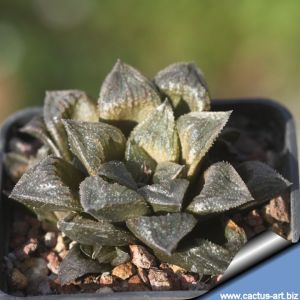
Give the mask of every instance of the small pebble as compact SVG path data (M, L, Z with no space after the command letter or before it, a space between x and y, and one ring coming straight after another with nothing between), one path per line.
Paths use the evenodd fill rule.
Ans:
M288 206L285 201L283 197L279 196L271 200L268 205L265 206L264 215L267 222L271 224L274 223L274 220L285 223L289 223L289 217Z
M43 278L47 276L48 274L48 269L46 261L42 258L28 258L20 265L20 269L27 277L29 281L34 281L39 278Z
M111 286L113 283L113 279L112 275L108 272L105 272L101 274L100 279L100 285L103 286Z
M124 280L130 277L135 273L135 269L132 263L128 262L126 263L125 263L115 267L112 271L112 275Z
M60 264L60 260L58 255L54 251L50 251L46 256L46 259L48 263L47 266L50 271L55 274L58 274Z
M57 253L60 253L64 251L65 249L66 251L66 247L64 241L64 240L61 234L60 233L57 237L57 241L56 245L54 249Z
M137 270L137 272L143 282L148 285L149 284L150 284L147 271L145 269L141 268L138 267Z
M145 285L138 275L133 275L135 276L130 277L128 281L128 290L131 291L146 291L150 289L146 286Z
M44 243L46 247L51 248L55 247L57 242L56 233L54 232L47 232L44 236Z
M167 272L165 270L161 270L156 268L151 268L149 271L148 277L153 291L167 291L172 289L172 283L168 276Z
M178 275L181 283L181 288L184 290L188 290L193 289L193 285L194 286L197 284L199 277L200 276L189 273L182 274Z
M132 263L138 267L148 269L156 266L156 262L154 256L149 253L146 249L145 247L138 245L130 245L129 247L131 252L132 258Z
M10 282L13 289L19 290L23 290L27 287L28 283L27 277L21 272L17 269L15 267L12 271L10 279Z

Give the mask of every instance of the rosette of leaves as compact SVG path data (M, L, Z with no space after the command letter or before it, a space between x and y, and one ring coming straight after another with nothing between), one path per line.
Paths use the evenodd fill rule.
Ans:
M286 190L291 184L266 164L256 161L245 162L234 167L229 163L214 157L212 164L206 155L212 147L231 115L231 111L219 112L210 111L210 100L207 85L200 70L192 63L176 63L159 72L151 82L138 71L121 61L117 62L102 84L97 106L84 92L75 90L47 92L42 116L37 116L21 130L41 140L44 145L44 150L14 187L10 197L22 203L43 217L56 216L59 230L78 244L67 256L61 266L60 277L63 284L87 273L101 272L130 259L128 244L142 244L152 250L158 260L181 266L187 270L207 275L221 274L225 271L234 256L246 241L246 234L229 217L237 211L262 204Z

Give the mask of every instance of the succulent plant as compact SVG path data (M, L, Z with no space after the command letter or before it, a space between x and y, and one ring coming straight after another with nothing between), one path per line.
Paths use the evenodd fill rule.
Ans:
M224 272L237 252L247 241L245 232L229 218L235 212L264 203L286 190L291 184L268 165L257 161L244 162L234 166L215 157L212 164L207 154L222 131L232 112L209 111L211 106L208 89L201 72L194 63L176 63L159 72L152 82L134 68L118 60L102 85L97 105L84 92L75 90L47 92L42 116L37 116L21 130L40 140L44 146L26 172L16 184L10 197L20 202L44 218L56 217L58 227L63 233L78 244L68 254L60 269L61 282L66 283L86 273L103 271L129 260L128 245L141 244L151 249L159 261L175 264L193 272L208 275L216 275ZM10 153L6 160L8 167L23 158Z

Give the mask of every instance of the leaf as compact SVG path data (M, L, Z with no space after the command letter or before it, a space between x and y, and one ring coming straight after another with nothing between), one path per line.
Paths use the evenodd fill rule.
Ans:
M103 246L95 245L97 246L80 245L80 250L85 254L92 259L97 259L99 263L109 263L113 266L116 266L124 263L130 261L130 255L125 251L119 247L113 247Z
M62 122L63 119L73 119L78 121L82 121L97 122L99 119L97 110L96 106L88 97L85 92L77 90L65 90L63 91L50 91L46 92L44 107L44 116L45 124L50 134L56 143L57 146L65 159L71 161L71 155L69 150L67 137L64 126Z
M80 197L82 206L86 212L100 220L104 219L115 222L119 222L131 218L147 214L151 211L146 202L144 201L143 197L133 190L128 189L128 188L117 183L110 183L97 176L95 177L87 177L80 185Z
M144 187L140 188L138 192L145 198L148 203L150 203L155 213L156 212L180 212L182 207L183 199L189 184L188 180L184 179L173 179L175 180L165 181L159 184L148 185Z
M198 166L202 159L213 144L213 143L227 122L231 113L231 111L227 112L195 112L189 113L180 117L177 121L177 127L181 144L183 162L187 165L188 169L188 177L193 176L196 172Z
M182 176L185 169L185 166L172 162L162 162L157 165L155 172L153 176L153 182L156 183L160 183L166 181L173 180L177 178Z
M99 263L110 263L116 256L116 252L115 247L108 246L94 245L95 246L87 245L80 245L80 248L83 253L89 257L93 259L97 259Z
M188 63L182 62L170 65L158 73L155 77L154 81L161 92L168 96L171 101L177 115L181 115L190 111L205 111L210 109L210 99L207 86L202 73L194 63Z
M100 167L98 174L108 179L118 183L131 189L135 190L137 189L137 185L131 174L127 169L124 163L120 161L110 161L106 163L103 163Z
M128 220L126 224L130 231L140 240L152 249L163 252L168 255L171 255L171 252L176 248L179 241L192 230L195 225L196 225L197 221L193 216L185 213L172 213L174 214L160 215L162 216L140 217Z
M132 234L125 229L114 225L104 220L100 220L96 221L76 214L72 214L67 217L63 219L58 222L58 228L67 236L72 240L76 241L81 244L87 245L116 246L120 246L127 245L134 242L136 240Z
M132 128L132 125L140 122L146 118L150 112L152 112L161 102L160 97L153 83L146 78L138 71L132 67L118 60L117 61L112 70L105 79L102 85L98 101L98 106L100 114L100 118L104 120L114 120L121 121L114 123L122 126L120 127L128 126Z
M227 240L226 247L234 256L247 242L247 237L245 232L243 228L238 226L233 220L228 220L226 225L225 228L225 237Z
M188 245L183 248L176 251L170 256L164 254L160 252L155 251L155 255L161 260L159 261L175 264L189 271L206 275L216 275L224 273L228 267L232 259L232 256L228 250L217 244L215 244L207 240L197 239L192 241L192 245Z
M21 178L23 174L27 171L29 163L29 160L25 155L19 154L15 152L9 152L4 154L3 158L3 162L5 169L6 172L11 180L15 183Z
M194 198L192 202L187 208L188 212L199 215L206 215L215 213L224 212L254 200L247 187L234 168L229 163L223 162L218 162L209 167L205 173L204 177L205 179L205 183L203 188L199 195Z
M157 164L146 152L145 150L144 150L133 142L129 142L131 143L127 143L126 148L125 156L127 169L129 170L136 182L143 183L147 183L150 179L153 174Z
M83 176L81 172L68 163L61 159L51 155L40 161L38 164L31 168L26 172L15 186L10 196L12 198L32 208L48 210L60 210L81 211L82 209L80 205L78 191L78 187L83 178Z
M127 262L130 261L131 257L130 256L127 252L122 250L121 248L117 247L116 246L115 251L116 255L114 259L111 261L111 265L113 266L117 266L119 265Z
M256 202L249 204L255 204L267 202L275 197L280 195L288 189L292 184L273 169L266 164L258 161L250 161L242 163L238 166L237 170L241 177L247 185L249 190L253 196Z
M129 144L133 142L147 152L148 155L157 162L171 161L175 162L179 160L180 152L179 141L172 109L166 101L162 104L155 110L143 121L137 125L131 133L129 138L128 143Z
M86 122L82 122L71 120L63 120L64 125L67 132L71 151L75 154L85 167L90 175L96 176L102 163L111 160L118 159L122 159L124 154L126 141L125 137L119 129L111 125L100 122L95 123Z
M54 155L61 158L62 156L59 150L55 144L52 140L48 133L44 120L42 116L36 116L29 122L23 127L20 130L20 131L28 134L38 139L43 142L43 144L49 147Z
M76 279L83 276L87 274L100 273L110 271L110 267L107 265L102 265L97 261L84 256L80 250L79 245L77 244L71 248L66 257L65 257L60 265L58 275L61 285L65 285L70 283Z

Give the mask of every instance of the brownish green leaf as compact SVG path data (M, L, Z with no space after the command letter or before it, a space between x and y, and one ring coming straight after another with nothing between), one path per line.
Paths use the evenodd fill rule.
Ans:
M83 122L71 120L63 120L68 136L71 151L75 154L85 167L90 175L97 175L102 163L111 160L118 159L122 159L124 154L125 149L126 139L119 129L111 125L100 122Z
M167 262L173 264L175 264L183 268L192 272L199 273L205 275L216 275L224 273L228 267L232 259L231 253L226 249L219 245L206 240L200 239L195 239L191 245L187 245L183 248L176 251L170 256L166 255L161 252L155 252L156 256L163 262Z
M115 247L108 246L94 245L95 246L87 245L80 245L80 248L83 253L89 257L93 259L97 259L99 263L110 263L116 256L116 252Z
M136 240L132 234L126 230L122 228L112 224L104 220L100 220L96 221L76 214L72 214L67 217L63 219L58 222L58 228L67 236L71 239L85 245L120 246L127 245L134 242Z
M162 162L157 165L155 172L153 176L153 182L156 183L160 183L164 181L167 181L175 179L182 176L185 169L185 166L172 162Z
M147 183L153 174L157 164L147 153L147 152L133 142L129 142L131 143L127 143L126 148L125 156L127 169L129 170L136 182L143 183Z
M172 213L174 214L160 215L162 216L140 217L131 219L126 222L126 225L135 236L144 243L151 248L155 250L160 251L168 255L171 255L171 252L176 248L179 241L192 230L195 225L196 225L197 221L192 215L184 213Z
M273 169L266 164L258 161L249 161L241 164L237 169L241 177L247 185L249 190L253 196L255 200L254 204L262 203L270 200L286 191L292 184Z
M27 170L29 165L29 158L24 155L14 152L7 152L9 153L5 153L3 158L3 162L5 169L11 180L15 183L18 181Z
M143 197L133 190L130 189L117 183L110 183L97 176L93 177L87 177L80 185L80 198L82 206L86 212L100 220L104 219L115 222L123 221L129 218L132 218L150 213L151 211Z
M130 261L131 257L130 256L127 252L122 249L118 247L116 247L115 250L116 255L112 261L111 260L111 265L113 266L117 266L119 265L127 262Z
M110 271L110 265L102 265L96 260L87 257L81 252L78 244L71 248L70 250L60 265L58 277L62 286L70 283L76 279L88 274L99 273Z
M44 116L45 124L50 134L56 143L60 151L65 159L71 160L71 154L69 150L67 137L64 126L62 122L63 119L73 119L79 121L97 122L99 119L96 104L87 96L85 92L77 90L65 90L63 91L50 91L46 92L44 107Z
M247 187L234 168L228 163L224 162L220 162L214 164L206 170L204 177L205 183L203 188L199 195L194 198L191 204L187 207L187 211L199 215L207 215L209 214L223 212L242 205L249 202L254 201L254 200Z
M131 189L135 190L137 189L137 185L131 174L127 169L124 163L120 161L110 161L106 163L105 163L100 166L99 172L98 174L103 177L107 178L107 179L118 183Z
M166 101L158 107L143 121L137 125L131 133L129 138L127 148L133 142L140 147L157 162L171 161L175 162L179 160L180 150L179 141L172 109L170 105Z
M163 181L162 183L150 185L145 186L139 189L139 192L153 208L154 212L180 212L182 207L183 199L189 184L188 180L184 179L173 179L175 180Z
M207 86L202 73L194 63L181 62L170 65L158 73L154 78L155 83L161 91L171 99L173 107L174 107L177 114L185 113L191 111L205 111L210 109L210 99Z
M10 197L32 208L50 210L60 210L81 211L82 209L80 205L78 191L79 183L82 181L83 177L82 173L70 164L59 158L52 156L48 156L26 172L18 182L11 193Z
M100 118L106 120L115 120L125 122L120 124L127 125L126 121L135 123L140 122L146 118L150 112L154 110L161 102L160 97L154 85L138 71L132 67L118 60L111 71L105 79L101 88L98 102L98 106L100 114Z
M51 149L52 153L53 154L58 157L62 157L62 156L59 150L55 144L52 140L48 133L44 120L42 116L36 116L28 123L23 127L20 130L20 131L28 134L38 139Z
M181 144L183 164L184 162L188 168L188 177L193 176L197 170L197 168L202 159L213 144L213 143L227 122L232 111L227 112L195 112L189 113L180 117L177 121L177 127Z

